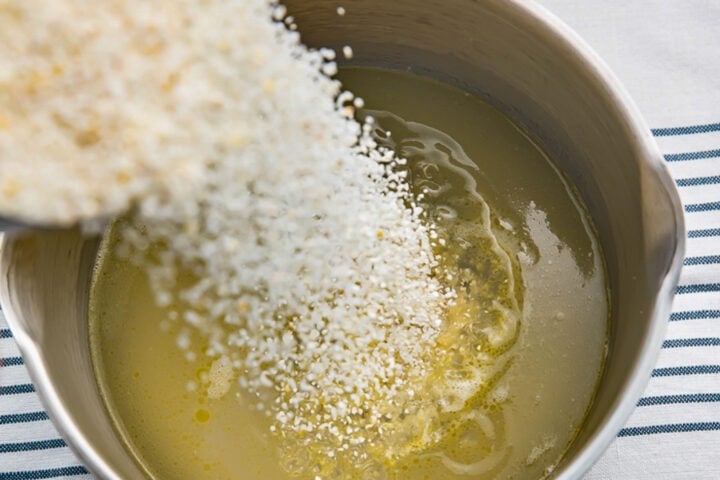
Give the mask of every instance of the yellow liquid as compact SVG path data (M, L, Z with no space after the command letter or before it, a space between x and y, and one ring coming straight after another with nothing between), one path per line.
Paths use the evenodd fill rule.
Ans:
M206 360L188 361L175 341L183 325L165 320L170 311L157 308L143 269L116 255L117 230L111 231L99 259L91 302L91 346L97 374L106 403L127 446L149 477L164 479L257 479L322 478L541 479L562 456L582 423L597 384L605 352L608 304L602 255L586 215L567 183L539 149L514 124L487 103L460 90L407 73L353 67L340 73L345 87L364 97L366 108L358 114L376 117L378 139L408 159L414 193L425 195L423 202L446 244L435 252L454 277L450 282L459 295L457 305L449 311L434 355L435 367L408 408L409 416L389 423L392 433L365 449L372 461L350 465L327 457L319 446L302 444L298 437L272 434L273 421L235 381L208 382L208 375L221 376L222 369ZM196 336L191 340L200 359L204 340Z

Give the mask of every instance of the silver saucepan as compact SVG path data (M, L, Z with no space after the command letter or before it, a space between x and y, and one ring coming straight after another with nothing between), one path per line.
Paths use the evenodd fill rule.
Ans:
M595 224L606 256L612 306L608 358L595 401L579 434L551 477L566 480L579 478L606 449L633 410L649 378L660 348L684 251L685 230L681 203L657 147L632 102L602 61L569 28L539 6L525 0L354 0L346 5L348 14L338 17L335 2L324 0L292 0L287 3L308 45L340 48L349 43L355 51L352 64L407 69L442 80L488 99L519 123L542 145L578 190ZM143 476L113 427L97 388L89 352L87 323L89 288L100 239L83 237L75 230L5 234L0 251L1 303L46 409L69 445L96 476L108 479L135 479Z

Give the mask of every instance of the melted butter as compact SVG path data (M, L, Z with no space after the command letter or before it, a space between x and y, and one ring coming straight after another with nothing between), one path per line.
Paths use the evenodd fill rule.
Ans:
M325 447L277 430L254 400L232 381L230 367L222 360L189 362L175 344L184 327L160 322L170 313L156 307L142 270L114 255L112 232L100 260L91 305L91 344L103 395L130 449L153 478L236 478L240 479L331 478L419 478L538 479L553 467L572 440L591 401L603 360L607 313L607 299L601 253L584 213L568 185L536 146L509 121L490 106L465 92L408 74L368 69L349 69L341 73L346 86L361 95L378 125L377 138L407 158L412 185L439 231L436 253L458 295L434 348L427 353L433 368L427 378L417 380L381 435L356 450L367 454L359 462L350 455L329 457ZM189 335L193 353L202 358L204 339Z

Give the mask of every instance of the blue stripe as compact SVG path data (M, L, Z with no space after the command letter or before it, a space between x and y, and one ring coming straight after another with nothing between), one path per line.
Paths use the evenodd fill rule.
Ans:
M4 358L0 358L0 367L8 366L12 366L23 365L24 363L22 357L6 357Z
M37 480L58 477L85 475L89 473L83 466L71 466L67 467L43 470L21 471L0 473L0 480Z
M711 158L720 157L720 149L714 150L702 151L671 154L664 155L665 160L669 162L683 161L704 159Z
M651 129L652 134L657 137L672 136L706 133L720 131L720 123L714 123L712 124L707 124L691 126L663 128Z
M686 294L699 293L716 292L720 291L720 283L715 283L711 284L699 284L681 285L676 288L676 294Z
M10 338L12 337L12 333L9 329L3 328L5 329L0 329L0 338Z
M694 366L671 367L663 368L657 368L653 370L652 377L682 376L690 375L709 374L715 374L720 373L720 365L698 365Z
M716 202L711 202L685 205L685 211L689 213L705 212L709 211L720 210L720 201L714 201Z
M700 394L686 394L678 395L656 396L645 397L641 398L637 404L639 406L648 406L674 404L704 403L715 402L720 402L720 394L716 393L702 393Z
M716 236L720 236L720 228L713 228L709 229L691 230L687 232L688 238L703 238Z
M10 424L25 423L47 420L49 419L48 414L44 411L37 411L31 412L18 414L14 414L0 415L0 425Z
M59 438L55 439L37 441L13 443L0 444L0 453L10 453L30 451L51 449L67 447L67 445L64 440Z
M680 187L688 187L706 185L711 185L720 184L720 176L709 176L707 177L702 177L682 178L676 180L676 184Z
M716 264L720 263L720 255L713 255L709 256L686 257L683 262L684 266L707 265Z
M702 320L703 319L715 319L720 318L720 310L697 310L693 311L689 311L675 312L670 315L670 321Z
M638 427L623 428L618 435L619 437L638 436L667 433L678 433L704 431L713 431L720 430L720 422L701 422L699 423L687 423L675 424L657 425Z
M662 348L680 348L693 347L716 346L720 345L720 338L712 337L708 337L706 338L697 338L679 339L675 339L667 340L663 342Z
M31 384L18 384L15 385L0 386L0 395L11 395L35 392L35 387Z

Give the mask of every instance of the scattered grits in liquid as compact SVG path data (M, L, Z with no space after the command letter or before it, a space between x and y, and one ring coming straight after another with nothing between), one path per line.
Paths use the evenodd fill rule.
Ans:
M377 141L407 159L408 183L433 226L434 252L444 273L437 279L458 295L445 311L439 332L420 358L429 367L421 375L405 379L403 394L394 396L378 419L369 419L370 406L352 403L356 392L347 392L346 412L336 412L344 397L341 391L327 416L314 417L301 409L293 410L291 391L257 391L238 379L238 367L225 355L205 355L211 341L175 318L183 315L179 304L158 307L144 267L117 254L122 223L111 229L99 258L91 300L90 341L101 391L120 434L148 477L161 479L200 478L266 479L313 478L410 479L540 479L557 463L577 432L591 403L604 360L608 310L608 301L602 255L588 218L569 185L541 151L520 129L487 103L461 90L413 74L363 68L346 68L339 74L344 86L365 99L358 116L373 115ZM383 385L370 385L367 390L383 392ZM364 364L358 361L357 375L362 378ZM147 255L163 255L158 246ZM366 392L364 398L384 399ZM278 365L263 365L269 372Z

